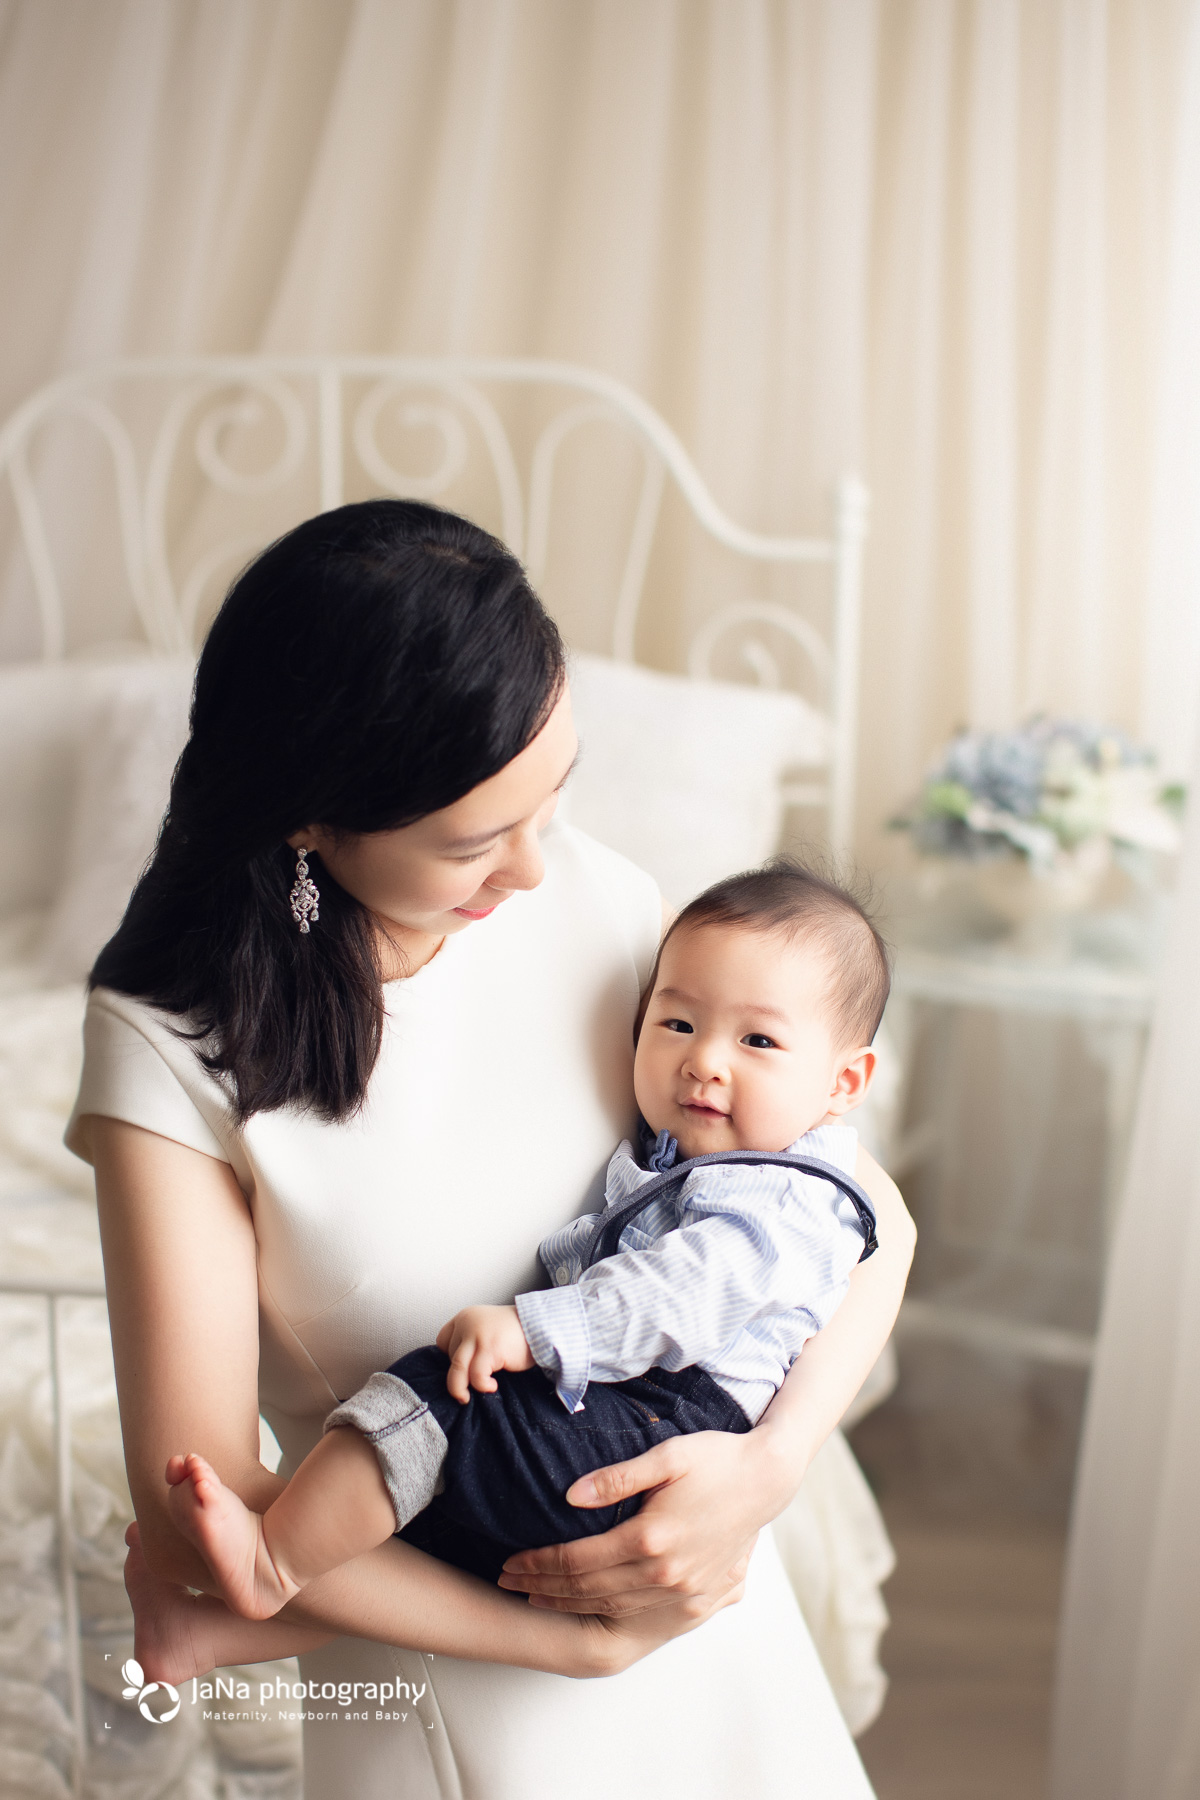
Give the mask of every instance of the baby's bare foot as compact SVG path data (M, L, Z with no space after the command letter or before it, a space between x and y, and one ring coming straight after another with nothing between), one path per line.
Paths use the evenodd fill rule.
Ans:
M170 1459L165 1475L171 1490L167 1505L181 1533L202 1553L230 1610L247 1619L265 1619L274 1615L300 1588L274 1564L264 1537L262 1517L248 1509L237 1495L225 1486L204 1458L194 1454Z
M220 1603L203 1596L192 1595L186 1588L153 1575L143 1556L138 1525L133 1522L124 1536L129 1548L123 1575L134 1615L134 1654L147 1680L179 1683L208 1673L216 1664L212 1652L208 1613Z

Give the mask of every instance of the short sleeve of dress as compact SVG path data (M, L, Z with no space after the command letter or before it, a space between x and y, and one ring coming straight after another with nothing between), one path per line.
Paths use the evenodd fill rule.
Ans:
M198 1059L193 1043L175 1033L163 1015L129 997L101 989L90 995L84 1022L84 1061L79 1093L63 1140L70 1150L90 1161L80 1123L84 1116L97 1115L122 1120L226 1162L231 1160L221 1136L227 1106L219 1084Z

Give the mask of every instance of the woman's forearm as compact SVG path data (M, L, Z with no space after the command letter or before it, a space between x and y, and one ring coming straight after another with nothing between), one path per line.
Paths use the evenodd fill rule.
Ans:
M916 1240L915 1228L895 1184L865 1152L860 1152L856 1176L876 1206L879 1248L853 1272L847 1296L827 1326L807 1344L749 1440L759 1460L765 1501L780 1512L795 1493L811 1460L854 1400L890 1335L902 1298Z
M269 1661L309 1652L344 1635L365 1638L401 1649L520 1666L576 1678L614 1674L692 1622L686 1619L625 1625L543 1610L394 1541L312 1582L281 1612L265 1620L242 1619L214 1596L194 1593L154 1575L144 1562L134 1526L125 1576L135 1615L135 1652L151 1679L178 1682L220 1667Z
M469 1660L507 1664L578 1677L614 1673L654 1645L619 1637L601 1620L569 1616L530 1607L528 1602L394 1540L310 1583L276 1618L307 1630L365 1638L385 1644ZM664 1628L657 1640L662 1642L672 1633Z

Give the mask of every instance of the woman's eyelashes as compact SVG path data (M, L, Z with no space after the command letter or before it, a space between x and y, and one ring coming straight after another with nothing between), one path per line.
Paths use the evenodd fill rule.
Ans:
M536 828L540 831L549 824L554 815L558 801L567 778L563 780L543 804L536 817ZM462 864L479 862L495 852L499 840L494 840L481 849L470 853L451 856L450 860Z

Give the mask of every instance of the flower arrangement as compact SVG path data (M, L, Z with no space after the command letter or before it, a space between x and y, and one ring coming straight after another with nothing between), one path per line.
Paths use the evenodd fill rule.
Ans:
M1018 853L1034 874L1050 875L1081 858L1090 862L1113 853L1133 874L1147 874L1155 853L1174 853L1179 847L1183 789L1162 783L1153 752L1132 743L1121 731L1069 720L1035 717L1017 730L1006 732L961 731L944 749L928 776L916 808L892 824L911 832L915 846L925 854L979 860Z

